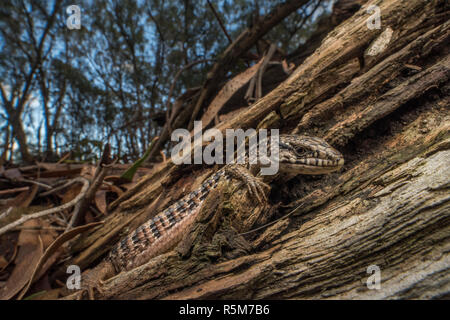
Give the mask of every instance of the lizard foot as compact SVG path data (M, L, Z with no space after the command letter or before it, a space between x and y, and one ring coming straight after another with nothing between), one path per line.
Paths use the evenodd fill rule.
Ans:
M93 276L92 278L89 273L85 275L84 275L82 288L77 292L77 296L76 299L78 300L82 300L86 292L88 300L95 300L95 294L96 292L101 295L103 295L102 285L104 284L104 281Z
M242 181L246 186L249 194L261 204L264 204L268 202L268 199L266 193L270 190L270 186L265 183L260 179L252 175L245 167L237 165L233 165L235 166L230 166L226 168L227 173L231 176Z
M85 272L81 276L81 288L74 295L76 300L82 300L86 293L89 300L95 300L95 296L96 292L102 296L105 294L102 288L105 283L104 279L106 279L113 275L114 273L112 264L107 261L104 261L94 268Z

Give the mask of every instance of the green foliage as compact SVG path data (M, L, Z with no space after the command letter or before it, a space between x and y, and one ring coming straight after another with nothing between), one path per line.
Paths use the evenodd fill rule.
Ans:
M145 161L149 156L151 151L154 146L157 139L156 137L155 137L150 144L147 149L144 155L136 161L135 161L131 167L124 172L121 176L121 178L127 181L132 181L133 178L138 169Z

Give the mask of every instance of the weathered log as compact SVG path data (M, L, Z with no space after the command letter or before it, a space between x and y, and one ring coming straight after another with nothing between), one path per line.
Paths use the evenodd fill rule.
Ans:
M177 250L158 257L142 267L119 275L107 282L104 298L135 299L166 298L170 299L215 298L431 298L442 298L448 295L450 288L449 270L450 266L449 242L450 228L450 174L448 170L450 163L450 117L448 113L444 116L431 109L422 111L421 116L408 125L405 131L386 140L378 145L380 156L362 161L335 180L334 184L308 194L301 201L304 205L297 210L287 229L289 219L274 226L270 232L276 234L265 242L266 249L261 250L260 237L250 244L250 253L231 260L215 263L214 248L206 241L200 242L203 249L193 253L187 259ZM381 271L381 286L379 290L369 290L366 284L368 278L367 267L377 265ZM420 125L424 120L439 123L434 129L425 135ZM204 206L227 218L226 212L209 203ZM210 239L212 244L220 240L220 230ZM228 210L232 213L237 206L235 202ZM246 242L235 237L235 241ZM292 203L293 208L299 203Z
M448 3L440 0L382 0L368 2L353 16L337 27L286 81L246 110L217 126L221 131L227 128L278 127L283 132L298 131L324 137L343 152L346 162L344 172L318 178L301 177L290 183L288 193L280 191L293 214L268 228L248 235L238 235L245 230L238 230L232 222L239 221L243 224L252 214L263 214L263 210L251 208L244 191L230 192L230 186L221 188L224 194L219 201L208 200L194 229L176 250L160 256L140 267L106 281L103 297L124 299L175 298L439 298L449 297L450 174L449 170L450 142L449 82L450 66L448 47L450 31ZM199 169L189 175L169 161L162 170L144 178L113 205L114 211L106 220L104 225L81 239L73 248L74 257L70 262L84 268L90 265L124 234L199 184L215 168ZM368 7L374 4L381 7L381 29L370 30L366 24ZM391 38L376 56L367 56L367 50L389 27L393 32ZM380 290L370 290L366 284L368 278L367 267L377 265L381 271ZM290 211L276 209L277 218Z

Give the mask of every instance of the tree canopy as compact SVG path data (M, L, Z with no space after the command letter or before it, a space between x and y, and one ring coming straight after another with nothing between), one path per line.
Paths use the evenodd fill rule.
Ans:
M2 161L11 160L30 162L34 158L51 160L71 150L73 159L83 160L98 157L104 144L110 142L116 154L124 161L137 159L143 154L150 141L161 132L168 106L187 89L201 86L206 79L206 75L217 58L240 33L274 8L280 1L258 1L230 0L214 2L208 1L113 0L79 1L78 10L72 9L70 1L6 0L0 9L0 73L1 77L0 126ZM311 0L270 30L264 38L288 53L303 43L314 28L316 17L327 12L332 1ZM230 76L245 69L256 61L241 59L226 75ZM70 21L75 21L79 12L79 28L70 27Z

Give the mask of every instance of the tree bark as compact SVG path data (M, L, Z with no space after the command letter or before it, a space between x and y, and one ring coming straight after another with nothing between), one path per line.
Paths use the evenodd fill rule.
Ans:
M364 299L385 298L448 298L450 290L450 195L450 126L449 97L450 57L448 46L450 36L449 7L445 1L397 0L370 1L326 37L319 48L301 64L289 78L270 93L236 116L217 126L222 131L228 128L281 128L281 132L300 132L323 137L344 154L347 164L342 172L320 177L302 176L284 186L274 186L272 194L273 209L277 218L292 213L266 229L245 235L239 234L254 227L249 221L262 213L262 209L253 207L244 192L231 192L230 187L224 186L208 199L192 231L175 250L160 256L133 270L119 274L105 283L103 298L125 299L252 298ZM119 238L199 184L214 169L188 169L175 166L170 161L161 170L142 179L138 185L112 204L113 212L102 227L81 238L72 248L74 257L69 263L85 268L94 264ZM367 8L375 3L381 10L381 30L367 28ZM371 270L374 266L380 270L380 289L370 289ZM282 199L288 210L275 206L275 201Z
M14 110L12 115L10 115L9 120L10 124L13 129L13 136L17 141L19 145L19 148L21 155L22 158L25 163L29 163L32 162L32 157L30 153L29 152L26 134L23 128L22 122L20 118L20 116L17 116L15 111Z

